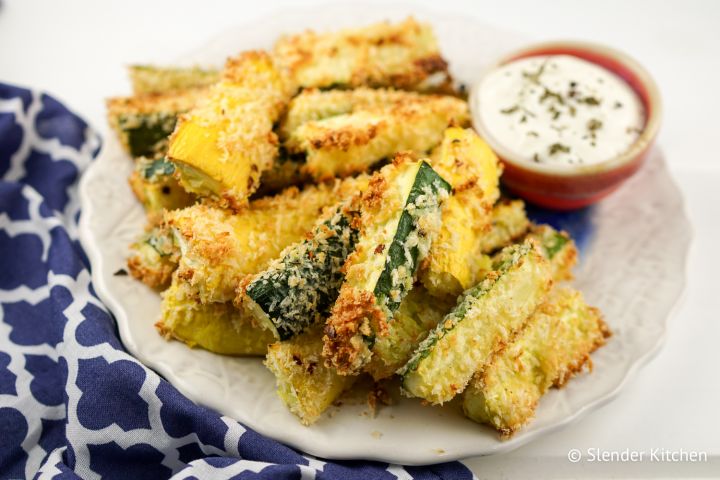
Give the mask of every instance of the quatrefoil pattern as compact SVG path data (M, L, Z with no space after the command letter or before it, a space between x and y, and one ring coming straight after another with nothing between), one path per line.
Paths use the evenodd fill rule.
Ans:
M87 260L77 240L77 222L80 212L77 181L100 149L100 138L86 123L53 98L41 92L0 84L0 478L160 479L164 478L323 479L472 479L472 474L459 462L423 467L404 467L374 462L327 462L299 452L264 437L229 418L192 403L159 376L126 353L116 335L114 320L93 292Z

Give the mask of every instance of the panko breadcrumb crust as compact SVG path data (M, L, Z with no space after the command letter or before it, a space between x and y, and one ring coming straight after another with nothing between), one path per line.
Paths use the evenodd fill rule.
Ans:
M166 338L227 355L265 355L265 364L275 374L280 398L305 426L315 422L361 374L377 381L401 374L404 393L423 397L427 403L443 403L462 393L465 401L494 385L512 389L496 378L499 371L520 377L529 368L517 359L533 350L520 347L539 317L557 318L567 305L554 305L554 284L570 280L579 252L567 233L529 223L522 200L498 200L502 164L471 128L468 104L457 94L430 26L410 19L327 33L305 32L280 38L271 52L248 50L228 59L223 69L131 67L134 96L108 99L108 119L125 149L138 159L129 184L149 215L146 233L132 245L127 264L130 274L155 289L165 289L157 331ZM552 378L524 383L539 389L531 400L494 403L494 415L467 415L510 436L531 419L538 400L548 387L562 387L572 376L593 366L589 355L611 335L598 310L583 304L583 315L594 328L574 347L545 335L544 354L565 359L545 369ZM296 268L289 277L272 277L263 294L267 305L284 305L272 329L248 299L248 286L271 266L285 268L285 259ZM423 164L444 183L448 190L419 189L417 202L406 199L410 165ZM353 210L346 227L324 230L322 222L338 214L338 204ZM318 245L350 231L358 235L339 252ZM411 233L394 236L406 209L413 221ZM509 274L504 270L502 248L520 255ZM483 289L499 285L501 290L482 307ZM342 268L326 266L321 258L346 258ZM371 409L383 395L373 389L368 399ZM321 292L333 307L313 306ZM487 315L486 327L474 332L474 322ZM292 316L306 314L313 317L292 325ZM477 339L486 355L476 356ZM399 257L390 261L391 248ZM481 291L478 301L467 300Z
M301 34L283 36L276 43L273 53L278 62L284 66L298 87L357 87L361 86L382 87L388 86L407 89L422 89L424 81L434 74L444 74L444 86L450 81L446 62L442 57L430 25L418 23L412 17L398 23L383 22L360 28L341 30L337 32L319 34L309 29Z

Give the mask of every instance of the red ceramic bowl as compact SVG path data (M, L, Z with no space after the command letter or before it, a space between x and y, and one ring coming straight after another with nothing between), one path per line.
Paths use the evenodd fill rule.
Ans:
M639 169L658 133L662 114L662 106L658 88L646 70L630 57L616 50L592 43L564 41L538 44L511 53L493 65L488 71L515 60L534 56L563 54L575 56L603 67L625 80L638 95L644 105L646 116L644 128L636 142L622 154L599 163L589 165L571 166L530 163L517 158L501 144L495 140L480 120L478 111L475 107L477 100L477 90L482 82L482 77L471 93L470 105L473 112L474 127L498 155L504 164L503 182L511 191L533 203L550 208L564 210L576 209L595 203L611 193Z

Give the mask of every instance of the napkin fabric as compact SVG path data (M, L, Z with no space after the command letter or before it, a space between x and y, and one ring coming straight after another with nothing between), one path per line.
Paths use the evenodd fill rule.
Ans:
M115 321L93 291L88 262L77 240L77 222L80 212L77 184L80 176L100 150L100 137L81 119L47 94L0 83L0 478L162 479L219 478L256 479L472 479L472 474L459 462L423 467L405 467L365 461L325 461L294 450L262 436L234 420L193 403L152 370L146 368L125 351L118 338Z

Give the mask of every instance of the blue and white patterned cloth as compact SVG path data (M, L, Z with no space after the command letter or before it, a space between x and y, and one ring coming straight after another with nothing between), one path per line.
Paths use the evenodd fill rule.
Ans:
M167 382L126 353L118 338L114 320L94 293L86 259L76 237L79 208L77 181L99 150L100 138L86 123L49 95L0 83L0 478L161 479L165 478L312 479L472 479L472 474L459 462L423 467L405 467L365 461L327 462L296 451L260 435L237 422L191 402Z

